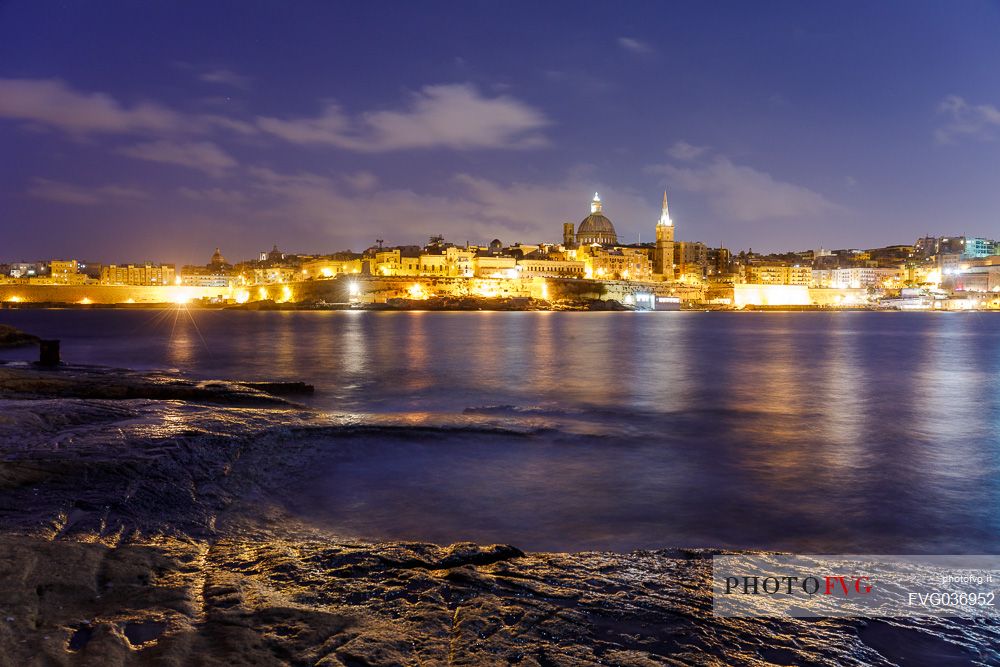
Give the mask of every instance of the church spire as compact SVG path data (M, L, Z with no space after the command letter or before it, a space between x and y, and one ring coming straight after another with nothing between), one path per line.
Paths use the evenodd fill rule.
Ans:
M664 190L663 196L661 216L658 222L659 225L670 226L673 224L670 218L668 209L667 194Z

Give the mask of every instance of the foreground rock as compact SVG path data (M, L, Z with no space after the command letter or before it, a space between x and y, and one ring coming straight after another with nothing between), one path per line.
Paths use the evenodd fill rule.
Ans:
M311 393L312 387L303 383L205 381L196 381L161 373L143 373L118 369L88 366L61 365L55 368L41 368L34 365L0 365L0 397L49 398L53 397L122 400L129 399L146 399L200 401L241 405L255 404L274 405L286 403L278 395Z
M315 415L289 404L251 407L186 400L50 398L9 400L18 372L8 374L8 400L0 400L0 665L444 665L873 665L918 664L997 664L996 628L936 621L927 624L824 620L715 619L711 614L709 552L672 550L629 553L525 554L509 545L382 543L341 536L296 521L283 507L282 497L318 459L371 425Z
M23 332L9 325L0 324L0 349L5 348L21 347L31 345L37 345L39 341L38 337Z
M972 637L982 648L971 648L969 630L947 625L902 627L889 622L728 620L711 618L711 597L705 594L711 563L700 554L663 552L520 555L514 548L335 542L310 534L280 537L250 534L221 536L211 541L154 540L120 545L14 537L0 538L0 649L7 664L345 665L803 665L996 664L988 630Z

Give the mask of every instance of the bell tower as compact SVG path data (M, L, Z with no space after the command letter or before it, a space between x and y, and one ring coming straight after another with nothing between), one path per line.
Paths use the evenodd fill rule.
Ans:
M674 226L669 214L666 191L664 190L661 214L656 226L656 243L654 254L653 269L654 273L663 275L663 280L674 281Z

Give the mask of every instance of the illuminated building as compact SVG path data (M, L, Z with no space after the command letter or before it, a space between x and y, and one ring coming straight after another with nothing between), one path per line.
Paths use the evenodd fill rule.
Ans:
M399 275L401 263L401 253L400 249L386 250L379 249L369 260L369 271L372 275L387 276Z
M517 278L517 262L516 258L508 256L480 256L475 259L475 276L480 277L507 278Z
M576 242L578 246L596 244L604 246L612 246L618 243L617 234L613 224L603 213L603 205L597 192L591 203L591 214L580 223L576 235Z
M471 277L477 274L476 266L478 259L475 252L468 249L451 246L439 253L424 253L412 248L403 249L380 250L367 260L369 274L379 276ZM513 264L513 258L509 258L508 264Z
M142 265L129 264L125 265L108 264L101 268L100 283L107 285L132 285L136 286L147 285L175 285L176 277L175 265L169 264L161 264L147 263Z
M449 276L466 277L470 277L474 275L475 271L475 263L476 255L472 250L455 247L449 247L445 251L446 262Z
M581 261L531 257L517 261L518 277L525 278L545 277L562 278L584 278L587 263Z
M846 267L833 269L815 269L811 271L812 279L811 284L815 287L840 288L860 288L893 286L893 283L900 281L902 277L902 270L897 268L859 267Z
M428 276L437 276L444 277L449 275L448 257L444 254L423 254L418 257L417 271L417 275Z
M257 285L266 284L278 284L290 282L297 280L300 275L299 270L293 267L281 266L256 268L244 271L243 278L246 284L253 284Z
M961 266L962 258L962 253L942 252L937 254L937 267L940 271L942 276L951 275L958 272Z
M656 244L653 259L652 273L662 275L664 280L673 280L675 276L674 264L675 260L674 253L674 226L669 214L666 190L664 190L661 214L656 226Z
M970 237L965 239L963 257L966 258L983 258L998 254L998 250L1000 250L1000 244L993 240L981 238Z
M577 259L585 263L584 277L599 280L623 280L646 281L652 280L652 263L644 249L626 247L604 248L597 244L593 244L579 247L576 252Z
M724 247L712 248L707 251L708 271L708 275L719 276L728 275L732 273L731 266L732 256L730 250Z
M702 242L680 242L673 243L674 251L674 261L676 278L681 282L690 283L697 283L703 281L708 267L708 249Z
M744 266L742 283L758 285L796 285L809 286L812 281L812 271L810 267L804 266L792 266L768 263L756 263Z
M86 276L82 274L78 273L78 264L77 260L52 260L49 264L49 276L52 283L57 284L78 284L84 282Z
M40 275L45 273L45 267L35 263L14 262L10 264L8 272L11 278L28 278Z
M220 248L216 247L207 265L201 266L186 265L182 267L179 279L179 285L195 287L231 287L235 282L237 275L221 253Z
M323 279L345 274L356 274L361 272L362 268L362 261L360 258L356 259L344 259L322 258L305 262L301 265L300 274L302 279Z

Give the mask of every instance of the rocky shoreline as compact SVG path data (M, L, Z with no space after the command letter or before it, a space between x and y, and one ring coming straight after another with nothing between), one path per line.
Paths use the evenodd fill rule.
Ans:
M375 542L331 533L291 517L280 500L310 463L359 433L405 426L376 426L348 416L320 415L259 386L227 382L195 383L169 375L67 366L47 371L25 364L0 366L0 664L347 665L868 665L917 664L932 651L937 664L988 664L997 657L990 628L981 629L981 649L970 649L969 629L944 623L900 625L890 621L718 619L711 615L710 551L678 549L627 553L527 554L510 545Z

